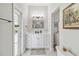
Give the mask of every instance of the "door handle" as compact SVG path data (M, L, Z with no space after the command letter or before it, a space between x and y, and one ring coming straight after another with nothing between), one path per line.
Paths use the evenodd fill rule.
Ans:
M0 18L0 20L3 20L8 22L11 23L12 21L2 18Z
M15 27L19 27L19 25L15 25Z

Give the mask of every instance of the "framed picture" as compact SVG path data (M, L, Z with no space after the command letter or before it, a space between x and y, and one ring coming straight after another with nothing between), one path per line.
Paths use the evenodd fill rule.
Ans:
M79 5L74 3L71 4L63 10L63 28L66 29L79 29Z

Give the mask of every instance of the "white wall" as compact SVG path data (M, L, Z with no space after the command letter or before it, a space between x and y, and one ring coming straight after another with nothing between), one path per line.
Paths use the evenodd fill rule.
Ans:
M47 31L45 32L48 32L48 6L28 6L29 10L28 13L29 11L29 19L28 26L29 24L30 31L34 32L35 30L36 29L32 29L32 23L33 18L31 17L36 16L43 16L44 24L45 25L43 29L38 29L40 30L44 30L42 32L44 33L46 29ZM31 28L30 28L30 27L31 27Z
M46 17L48 15L46 11L47 11L47 8L49 4L44 4L44 3L36 3L34 4L34 3L28 3L25 5L28 6L28 23L27 26L28 26L28 29L30 31L33 29L31 28L31 23L33 22L30 20L31 19L31 15L30 15L33 12L37 13L37 9L39 14L45 10L45 12L44 13ZM47 18L45 20L47 20ZM48 29L45 27L46 29ZM47 27L48 27L48 24ZM40 6L38 7L38 6ZM32 8L32 7L34 7ZM37 6L37 7L36 7ZM42 7L41 6L42 6ZM44 8L43 8L44 7ZM30 8L31 8L31 9ZM46 10L45 9L46 9ZM36 11L35 10L36 10ZM40 11L41 10L41 11ZM47 22L46 22L47 23Z
M70 4L62 4L60 8L61 8L60 21L60 25L59 23L60 29L60 38L61 46L64 46L70 49L74 54L79 55L79 45L78 47L79 43L79 30L77 29L63 29L63 9Z

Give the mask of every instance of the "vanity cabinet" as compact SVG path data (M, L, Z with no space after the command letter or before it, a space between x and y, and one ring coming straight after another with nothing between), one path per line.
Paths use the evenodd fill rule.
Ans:
M0 3L0 18L1 18L12 21L12 3Z
M41 48L49 48L49 36L48 36L45 34L37 34L31 33L33 34L29 34L27 39L26 40L26 48L38 48L36 49Z
M29 34L27 39L26 42L26 48L37 48L38 47L37 42L38 44L38 40L35 34Z

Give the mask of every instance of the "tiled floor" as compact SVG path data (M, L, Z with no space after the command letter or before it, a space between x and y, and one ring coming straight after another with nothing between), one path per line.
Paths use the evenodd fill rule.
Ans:
M56 56L56 52L47 52L47 54L45 50L40 50L36 49L38 50L34 49L36 50L26 50L24 54L22 55L25 56Z

